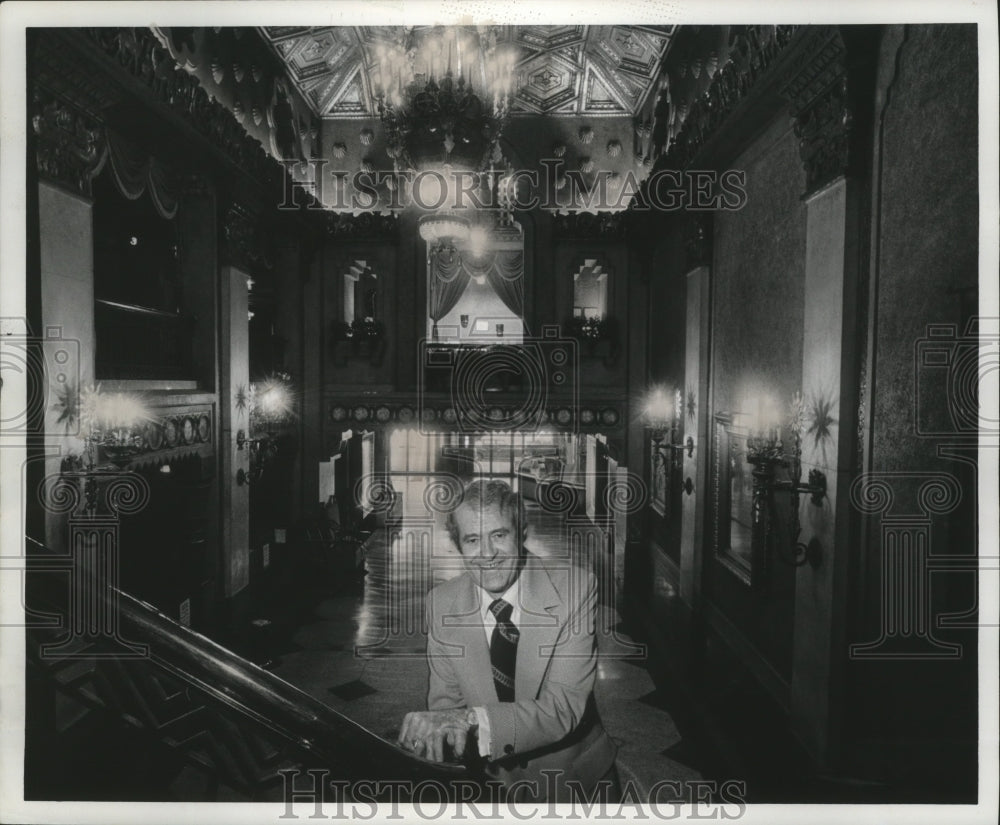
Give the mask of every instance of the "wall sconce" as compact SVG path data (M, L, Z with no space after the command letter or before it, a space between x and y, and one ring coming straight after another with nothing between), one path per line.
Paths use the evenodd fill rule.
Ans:
M460 314L460 324L463 329L468 327L470 318L468 314Z
M502 323L497 323L495 327L497 337L503 337L504 333L505 325Z
M238 450L249 449L249 470L239 469L236 474L236 481L238 486L250 485L259 481L263 474L265 467L278 455L278 444L276 434L268 433L256 438L247 438L242 428L237 434L236 441Z
M662 388L656 388L648 395L643 411L643 415L657 449L669 457L669 466L679 470L685 451L689 457L693 456L695 445L693 437L689 435L683 444L676 442L680 428L682 401L681 390L676 390L672 394ZM693 484L688 479L685 483L685 491L690 495L693 490Z
M56 406L67 420L78 419L83 432L83 455L69 454L60 461L60 474L67 477L83 478L84 483L84 500L86 512L96 512L98 496L98 478L102 475L114 475L142 450L144 439L141 428L154 417L141 396L125 393L103 393L98 385L83 388L77 397L75 393L62 396Z
M788 492L791 510L789 534L792 553L791 558L782 552L781 543L775 553L782 562L797 567L809 562L815 567L821 562L818 549L811 549L800 541L801 527L799 516L800 494L807 493L813 506L821 506L827 490L825 473L816 469L810 471L807 484L801 483L801 396L797 393L791 404L792 414L789 424L793 439L791 452L786 454L781 440L780 429L773 417L768 418L759 414L754 426L749 431L746 443L746 459L754 468L752 472L752 521L754 538L771 543L774 498L776 492ZM778 468L788 470L788 479L777 479Z
M239 469L236 476L238 486L249 485L260 480L266 466L277 456L279 449L277 434L278 428L293 416L293 397L290 375L283 373L276 373L260 381L251 383L248 400L250 436L241 428L236 433L236 448L241 451L245 449L249 451L249 470Z

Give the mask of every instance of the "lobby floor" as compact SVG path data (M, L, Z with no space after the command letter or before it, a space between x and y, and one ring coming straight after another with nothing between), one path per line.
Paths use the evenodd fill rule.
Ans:
M360 579L318 571L276 591L292 602L273 601L262 613L273 625L269 654L272 672L373 731L393 740L406 711L426 709L427 671L423 617L425 595L433 584L462 573L461 558L423 501L426 479L412 478L399 486L402 500L365 545L366 575ZM619 747L618 766L623 783L631 780L640 793L662 779L683 781L701 778L690 747L683 740L662 695L647 672L645 647L635 643L623 625L615 600L611 565L606 564L597 529L586 520L545 513L537 505L529 504L527 548L538 555L564 554L567 564L592 565L600 578L602 598L598 616L599 661L595 693L598 707L607 731Z

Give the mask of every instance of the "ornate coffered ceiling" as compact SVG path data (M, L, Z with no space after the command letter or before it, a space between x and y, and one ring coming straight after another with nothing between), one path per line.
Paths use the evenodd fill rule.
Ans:
M677 27L671 26L526 26L490 26L490 33L515 53L514 89L511 110L514 115L546 114L560 116L636 116L648 98L655 85L661 63ZM260 32L287 68L288 76L317 115L325 119L371 118L378 113L373 98L373 77L376 71L376 51L381 43L407 41L418 28L390 26L382 27L261 27Z

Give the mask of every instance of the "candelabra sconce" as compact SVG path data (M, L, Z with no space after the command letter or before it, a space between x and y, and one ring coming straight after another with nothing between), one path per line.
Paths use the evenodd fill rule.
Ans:
M672 427L668 430L655 428L652 432L652 438L658 451L662 452L669 465L675 469L681 468L685 452L688 457L692 457L695 449L695 443L693 437L689 435L683 443L675 443L677 427Z
M468 328L470 319L468 314L460 314L460 324L463 329Z
M800 496L804 493L810 495L810 503L821 507L827 492L827 482L824 472L815 469L810 471L807 483L801 483L801 435L795 430L791 454L786 455L776 429L766 436L752 435L747 438L746 460L752 465L752 502L751 511L754 542L764 542L765 549L774 542L772 523L776 493L789 494L790 514L789 537L790 555L780 540L775 546L777 559L796 568L808 563L817 568L821 561L819 546L808 546L800 540L801 530L799 515ZM779 469L788 469L788 479L781 479L776 476Z
M237 471L236 478L238 486L251 485L258 482L262 476L265 468L278 455L278 444L276 433L269 433L257 438L247 438L241 429L237 435L237 448L241 450L245 448L249 451L249 470L241 468Z
M497 323L495 329L497 338L499 338L504 336L505 329L505 325L502 323Z
M60 475L64 478L83 479L83 512L92 515L97 511L99 493L98 482L98 477L102 472L92 464L85 463L83 457L76 455L68 455L61 460L60 467Z

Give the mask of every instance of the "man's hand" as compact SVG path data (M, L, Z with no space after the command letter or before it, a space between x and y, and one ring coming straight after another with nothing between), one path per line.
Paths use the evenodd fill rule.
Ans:
M460 758L464 752L469 734L475 723L475 713L468 709L453 709L448 710L413 712L407 713L404 718L398 739L400 745L432 761L444 762L444 744L447 742L455 756Z

